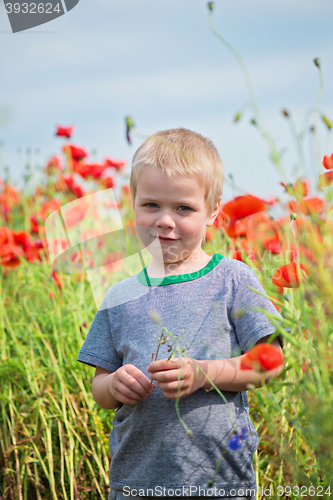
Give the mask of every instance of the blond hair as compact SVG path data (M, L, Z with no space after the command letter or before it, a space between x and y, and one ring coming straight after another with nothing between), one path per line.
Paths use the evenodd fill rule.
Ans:
M142 171L148 167L159 167L169 178L175 175L192 176L196 176L205 187L205 202L207 210L207 215L211 215L217 203L221 200L222 196L224 173L222 161L215 147L211 141L199 134L185 128L181 128L172 129L156 132L145 140L136 151L132 159L132 166L130 178L130 188L132 197L133 207L136 195L138 179ZM203 237L202 245L206 239Z

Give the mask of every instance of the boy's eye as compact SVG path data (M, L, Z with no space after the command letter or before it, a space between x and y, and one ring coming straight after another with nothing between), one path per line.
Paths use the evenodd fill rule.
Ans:
M188 210L192 210L187 206L181 206L178 208L184 208ZM153 205L158 206L156 203L147 203L145 206Z

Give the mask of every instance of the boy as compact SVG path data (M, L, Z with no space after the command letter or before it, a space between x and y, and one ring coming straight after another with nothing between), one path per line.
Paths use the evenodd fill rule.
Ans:
M271 301L250 290L247 284L264 293L256 274L244 263L215 254L212 258L201 249L207 227L212 226L221 206L223 179L223 164L213 144L202 136L184 128L160 131L148 138L133 155L130 183L137 231L141 240L152 254L151 264L140 272L111 287L93 321L77 360L96 367L92 388L93 398L104 409L117 409L109 441L112 460L110 468L110 500L118 500L129 497L211 496L221 498L255 498L256 486L253 464L253 455L259 444L258 436L250 419L246 390L262 383L263 374L252 370L241 370L240 366L244 353L255 344L267 341L275 328L265 315L248 306L263 307L272 314L279 316ZM172 341L160 344L157 361L150 361L156 350L162 327L178 337L181 345L192 359L185 356L169 359ZM234 427L242 437L241 448L232 451L228 446ZM175 402L178 397L180 416L193 435L188 435L177 416ZM264 374L265 381L279 374L284 364ZM281 350L282 338L276 337L271 343ZM151 318L154 311L161 318L159 327ZM225 395L228 405L212 386L209 380ZM196 375L196 362L204 370ZM222 454L222 459L216 476L215 470Z

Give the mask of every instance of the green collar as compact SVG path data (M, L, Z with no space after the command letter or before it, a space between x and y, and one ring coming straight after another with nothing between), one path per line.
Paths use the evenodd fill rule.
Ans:
M138 273L137 277L139 282L144 285L149 286L162 286L170 284L179 283L193 280L198 278L206 274L216 267L218 263L223 259L223 255L216 253L214 255L205 267L195 272L186 274L178 275L173 275L167 276L163 278L150 278L147 274L146 267Z

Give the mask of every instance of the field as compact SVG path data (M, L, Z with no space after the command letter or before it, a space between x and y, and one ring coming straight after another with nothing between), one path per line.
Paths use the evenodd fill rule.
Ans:
M103 229L103 217L93 226L94 210L89 216L83 195L69 179L79 175L74 169L84 164L82 159L74 161L66 143L67 160L61 168L53 157L45 168L45 183L37 186L33 195L18 192L7 182L2 182L0 241L1 262L0 269L1 302L0 315L1 369L0 460L2 472L0 490L3 499L44 499L107 498L109 459L108 440L114 412L100 409L91 396L91 383L94 369L76 362L76 357L102 298L97 292L99 285L106 287L139 271L141 263L133 257L133 267L121 265L121 258L132 255L120 237L111 249L109 241L95 235ZM280 376L261 388L248 392L252 419L261 439L254 461L260 500L269 489L272 497L293 498L330 497L330 482L333 476L332 382L333 376L332 332L333 316L332 252L333 244L331 190L325 186L323 197L310 197L305 180L286 186L290 199L282 217L273 219L268 212L278 203L249 196L239 197L224 205L213 227L207 230L204 250L211 255L217 252L243 261L253 268L291 331L280 330L284 337L285 368ZM101 193L108 193L109 209L119 210L128 236L133 235L134 221L128 185L122 188L119 200L110 202L110 186L90 173L85 177L97 183L90 195L101 200ZM50 215L61 208L72 243L77 237L72 231L79 226L90 246L80 242L66 251L66 239L61 249L61 238L52 238L56 233ZM224 212L232 202L236 213L232 225ZM114 179L122 174L119 166L115 168Z
M129 184L123 186L116 201L112 189L123 174L124 161L106 157L103 163L88 163L85 149L70 142L72 130L59 127L56 134L64 141L61 155L53 156L44 167L44 181L33 187L33 194L15 189L7 177L0 182L0 400L0 500L46 500L107 499L110 457L108 443L114 412L100 408L92 398L91 385L94 369L77 362L76 358L103 297L110 286L136 273L149 264L148 252L140 248L136 233ZM274 318L270 318L284 339L284 370L279 376L262 387L248 391L251 418L260 437L260 443L254 461L258 489L257 500L265 498L330 498L333 493L333 395L333 283L332 279L333 265L333 155L321 153L317 132L319 117L326 128L330 145L332 122L319 110L323 84L319 58L313 61L320 74L321 84L314 114L306 132L314 134L317 150L317 184L312 186L304 174L292 183L283 182L287 201L275 199L267 200L247 194L223 204L213 227L208 229L203 249L210 255L217 253L243 261L255 271L264 288L283 318L283 325L279 326ZM236 52L247 82L254 117L252 122L268 145L274 167L284 176L280 154L267 130L242 61ZM127 140L137 133L132 118L127 117ZM303 152L304 131L295 135L299 151ZM90 183L88 191L79 183L83 178ZM284 117L291 121L290 112L283 110ZM26 180L28 184L31 173L28 166Z

